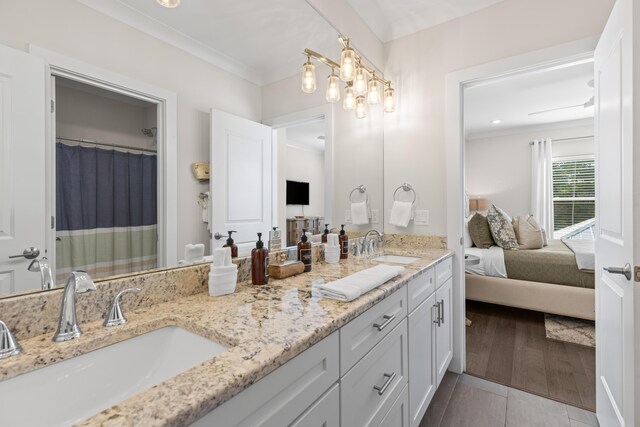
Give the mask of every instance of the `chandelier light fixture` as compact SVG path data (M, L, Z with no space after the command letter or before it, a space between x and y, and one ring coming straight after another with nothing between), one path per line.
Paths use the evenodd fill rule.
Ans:
M174 8L180 5L181 1L182 0L156 0L157 3L164 7L169 8Z
M313 93L317 89L315 68L312 59L317 61L331 68L331 73L327 78L327 83L325 95L327 102L334 103L340 101L340 80L346 83L343 96L343 109L348 110L355 110L356 118L366 118L368 105L374 106L382 103L384 112L389 113L395 112L396 106L396 98L390 81L385 79L382 75L364 63L363 58L350 44L350 40L340 34L338 38L342 48L339 63L332 60L321 54L309 49L303 50L307 60L303 65L301 84L302 91L306 93Z

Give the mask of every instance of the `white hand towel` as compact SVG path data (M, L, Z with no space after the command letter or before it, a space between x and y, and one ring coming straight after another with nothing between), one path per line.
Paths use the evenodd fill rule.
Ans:
M391 212L389 223L396 226L403 227L407 227L411 219L412 213L412 209L413 203L411 202L394 201Z
M228 252L228 248L227 248L217 247L219 248L214 248L212 252L212 261L213 267L217 267L224 266L225 264L226 252Z
M383 284L393 278L401 274L405 270L404 267L381 264L380 265L358 272L344 278L329 283L317 285L322 295L328 298L344 301L351 301L357 298L363 294Z
M352 224L356 225L369 224L369 218L367 202L363 201L364 202L351 203L351 220Z
M184 259L187 263L191 263L198 262L202 260L204 256L204 244L186 244L184 250Z

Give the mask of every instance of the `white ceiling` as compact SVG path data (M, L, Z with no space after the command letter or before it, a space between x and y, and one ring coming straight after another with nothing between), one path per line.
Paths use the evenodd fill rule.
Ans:
M593 62L588 62L573 66L518 75L483 85L465 89L465 132L468 139L508 133L533 127L593 118L594 107L585 108L579 107L534 115L528 113L554 108L585 103L594 95L594 89L586 84L593 79ZM502 120L498 125L490 123L495 119Z
M382 42L387 42L448 21L474 12L504 0L373 0L347 0Z
M319 152L324 152L325 148L325 141L317 138L320 136L324 137L325 125L324 120L319 120L292 127L286 128L286 135L287 145L307 150Z
M307 47L323 53L335 59L339 58L340 46L337 39L338 33L304 0L243 0L239 1L219 0L183 0L178 7L170 9L159 6L155 0L77 0L82 3L213 63L222 68L257 84L267 84L298 73L305 59L301 52Z

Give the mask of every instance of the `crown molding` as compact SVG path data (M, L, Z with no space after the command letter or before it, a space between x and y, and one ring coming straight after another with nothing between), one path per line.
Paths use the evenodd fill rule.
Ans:
M262 78L261 73L247 66L223 53L204 44L166 24L128 6L119 1L91 0L76 0L84 5L100 12L186 52L207 62L221 69L257 85L262 86Z
M533 125L512 126L498 130L474 132L465 137L465 141L472 141L482 139L536 132L543 130L563 129L570 128L588 126L593 126L594 120L593 118L585 118L559 122L546 123Z

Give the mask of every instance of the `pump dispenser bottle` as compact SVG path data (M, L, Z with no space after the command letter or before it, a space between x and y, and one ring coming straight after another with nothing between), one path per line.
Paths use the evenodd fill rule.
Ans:
M262 233L257 233L258 237L258 241L256 242L256 246L251 252L251 276L253 285L263 285L268 284L269 276L269 251L264 247L264 243L261 239Z
M312 255L311 242L309 242L306 233L306 229L303 229L301 240L298 244L298 260L304 264L304 272L310 272L312 268Z
M325 224L325 228L323 233L321 237L321 242L323 243L327 243L328 233L329 235L329 230L328 228L329 224Z
M340 254L340 259L346 259L348 258L349 248L349 238L344 229L345 224L342 224L339 236Z
M270 251L277 250L281 249L282 245L281 234L280 230L277 230L278 227L272 227L272 229L269 233L269 249Z
M231 255L233 259L234 258L238 257L238 249L237 244L236 246L232 237L232 233L234 233L237 231L232 230L227 232L229 236L227 240L226 239L226 244L222 247L229 247L231 251Z

